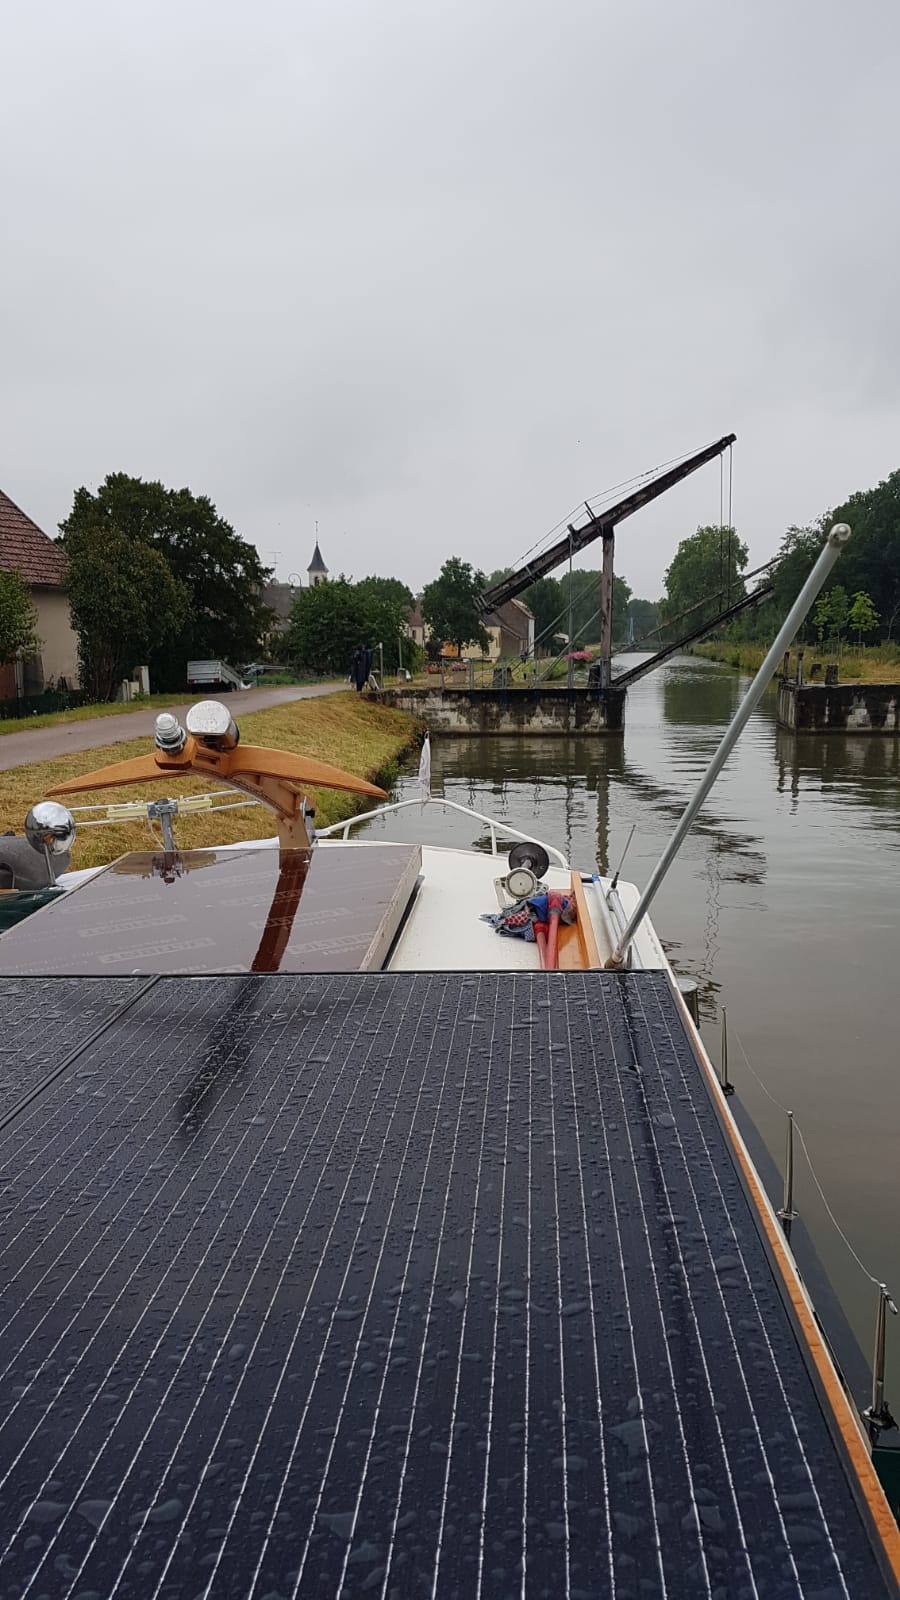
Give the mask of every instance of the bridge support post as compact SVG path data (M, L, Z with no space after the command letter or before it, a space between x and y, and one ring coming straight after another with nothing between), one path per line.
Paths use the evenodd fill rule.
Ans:
M609 688L611 675L614 552L615 535L614 528L604 529L602 536L602 546L603 552L601 578L601 637L600 682L601 693L605 696Z

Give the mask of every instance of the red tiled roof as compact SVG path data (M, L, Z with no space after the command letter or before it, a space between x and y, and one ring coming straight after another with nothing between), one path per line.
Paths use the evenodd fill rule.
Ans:
M62 587L64 575L64 558L61 549L0 489L0 570L18 570L28 585Z

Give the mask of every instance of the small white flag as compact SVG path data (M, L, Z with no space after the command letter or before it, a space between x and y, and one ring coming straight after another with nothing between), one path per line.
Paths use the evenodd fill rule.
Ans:
M419 768L418 777L422 800L430 798L431 792L431 760L430 739L427 734L422 746Z

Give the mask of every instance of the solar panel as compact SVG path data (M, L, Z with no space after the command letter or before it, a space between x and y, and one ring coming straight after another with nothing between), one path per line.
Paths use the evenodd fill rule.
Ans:
M56 979L32 980L0 977L0 1123L23 1098L31 1094L102 1026L108 1024L124 1003L138 991L139 978L120 978L106 983L93 979Z
M93 1094L73 1096L73 1066L0 1133L0 1179L13 1203L0 1240L0 1501L0 1595L337 1600L357 1596L514 1597L840 1597L864 1600L895 1593L882 1572L754 1217L664 975L595 973L387 974L156 981L78 1060Z
M188 851L168 858L160 852L133 852L0 938L0 973L35 974L261 972L372 970L381 966L406 911L422 862L418 845L387 845L280 852L274 849Z

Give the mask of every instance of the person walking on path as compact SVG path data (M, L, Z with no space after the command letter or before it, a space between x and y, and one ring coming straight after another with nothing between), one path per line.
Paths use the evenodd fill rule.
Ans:
M355 652L351 668L350 679L359 694L369 682L372 668L373 653L370 648L359 646Z

